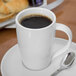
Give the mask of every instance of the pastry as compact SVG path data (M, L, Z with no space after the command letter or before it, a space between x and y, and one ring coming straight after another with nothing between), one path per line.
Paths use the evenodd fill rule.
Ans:
M7 15L1 14L0 15L0 22L3 22L14 17L15 15L16 14L12 13Z
M9 14L10 12L9 8L6 6L2 0L0 0L0 13L3 14Z
M6 5L10 10L11 12L16 13L17 13L24 9L28 7L28 1L26 0L9 0L6 4Z
M7 20L11 18L19 12L24 9L28 7L28 0L0 0L0 22L6 21Z

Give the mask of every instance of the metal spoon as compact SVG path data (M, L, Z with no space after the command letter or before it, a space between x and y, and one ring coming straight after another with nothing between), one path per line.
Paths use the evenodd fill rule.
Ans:
M73 52L68 52L70 53L66 54L64 58L62 59L61 64L59 69L54 72L51 76L55 76L62 71L69 68L73 63L75 59L75 53Z

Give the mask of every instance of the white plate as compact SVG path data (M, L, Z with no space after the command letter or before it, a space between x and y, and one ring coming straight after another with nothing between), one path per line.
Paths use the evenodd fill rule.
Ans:
M55 71L59 68L59 65L63 56L60 56L53 60L50 66L47 68L41 71L31 71L25 68L22 64L20 55L19 51L18 44L17 44L10 49L8 51L3 58L1 64L1 70L2 76L49 76ZM68 69L63 71L57 75L60 76L76 76L76 61L75 59L74 63L71 68ZM53 46L54 50L57 50L63 47L67 42L68 41L63 39L57 38L55 40L54 48ZM70 51L72 51L76 53L76 43L74 43L72 42L70 49Z
M47 0L44 0L44 1L43 5L39 6L40 7L46 8L50 10L54 9L55 8L61 4L61 2L62 4L64 0L57 0L47 5ZM0 28L4 27L5 26L7 25L5 24L9 24L13 21L15 21L15 19L11 19L2 23L0 23ZM16 24L12 24L14 25L7 26L6 28L16 28ZM29 7L28 6L28 8L29 8Z

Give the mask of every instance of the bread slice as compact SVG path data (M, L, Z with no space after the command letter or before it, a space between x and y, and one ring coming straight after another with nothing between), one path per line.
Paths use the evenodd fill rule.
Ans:
M12 13L7 15L3 14L0 14L0 23L10 19L14 17L16 14Z

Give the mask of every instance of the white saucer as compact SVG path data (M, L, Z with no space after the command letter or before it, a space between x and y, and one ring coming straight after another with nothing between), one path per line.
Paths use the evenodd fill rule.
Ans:
M59 68L59 65L63 56L60 56L55 59L48 68L45 69L41 71L31 71L25 68L22 64L20 55L19 51L18 44L17 44L14 46L9 50L8 51L3 58L1 64L1 70L2 76L50 76L53 72ZM68 69L63 71L57 75L60 76L76 76L76 61L75 59L74 63L71 68ZM55 39L54 50L57 50L63 47L67 42L68 41L63 39L57 38ZM70 48L70 51L72 51L76 53L76 43L71 42L73 43L72 44Z

